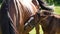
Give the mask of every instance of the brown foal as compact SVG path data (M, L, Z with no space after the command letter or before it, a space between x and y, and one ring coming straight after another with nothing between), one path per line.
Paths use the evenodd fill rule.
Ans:
M59 15L45 11L41 11L43 12L40 12L40 16L41 20L40 23L42 27L42 29L44 34L60 34L60 15Z

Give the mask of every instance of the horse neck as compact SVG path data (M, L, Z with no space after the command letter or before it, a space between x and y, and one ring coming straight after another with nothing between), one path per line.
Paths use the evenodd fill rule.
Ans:
M10 7L9 7L10 9L9 10L10 12L9 13L10 13L10 17L12 20L16 24L16 12L19 12L18 16L21 20L23 19L23 21L27 20L32 14L33 11L31 12L30 10L28 10L28 8L26 8L26 6L23 5L22 1L16 0L17 4L18 7L15 6L15 3L12 0L10 4ZM19 8L16 10L16 8ZM18 10L18 11L17 11ZM30 12L29 11L30 11ZM20 16L20 17L19 16Z
M11 2L10 5L10 13L9 11L10 15L10 16L12 20L15 27L16 27L16 22L17 24L19 21L19 25L23 25L25 22L26 21L28 20L30 16L36 14L36 13L38 10L35 5L31 2L29 2L26 0L16 0L17 6L18 7L15 6L14 2ZM17 17L16 13L17 11L18 9L18 22L16 20L16 15ZM16 7L17 9L16 11Z
M54 24L52 22L54 17L52 16L48 16L46 19L41 22L41 24L43 31L45 31L50 32L51 28L52 28L52 24ZM46 29L47 29L47 30L46 31ZM48 31L48 30L49 30L49 31Z
M14 23L16 27L16 17L17 15L16 15L16 12L18 12L18 16L21 21L19 22L21 23L24 22L29 19L30 16L35 14L37 12L37 9L35 6L32 2L28 2L28 1L25 3L25 1L24 0L23 1L22 0L16 0L16 2L15 3L12 0L10 4L10 7L9 7L10 9L9 10L10 12L9 13L10 13L10 17ZM17 3L17 7L15 6L15 3ZM27 4L27 3L29 3ZM17 10L16 9L17 8ZM18 10L18 11L17 11Z
M41 27L47 28L45 27L49 26L50 23L53 17L54 16L48 16L48 17L41 21L40 24L43 26Z

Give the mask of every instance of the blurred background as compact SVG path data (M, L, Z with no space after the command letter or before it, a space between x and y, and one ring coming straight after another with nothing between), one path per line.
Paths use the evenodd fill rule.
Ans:
M46 4L52 6L50 5L54 5L54 13L59 14L60 14L60 0L43 0ZM32 34L36 34L35 28L29 33ZM44 34L43 33L41 26L40 27L40 34ZM2 1L3 0L0 0L0 6L1 8Z

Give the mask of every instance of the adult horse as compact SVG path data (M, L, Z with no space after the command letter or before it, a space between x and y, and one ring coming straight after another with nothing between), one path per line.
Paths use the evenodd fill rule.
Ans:
M31 16L36 14L38 12L39 8L38 9L39 5L38 5L36 0L33 2L32 1L34 0L3 0L3 1L0 13L1 14L1 18L0 21L1 19L0 23L1 23L2 34L25 34L24 31L24 24ZM37 4L34 3L35 1L36 3ZM5 21L5 19L6 19L6 20Z

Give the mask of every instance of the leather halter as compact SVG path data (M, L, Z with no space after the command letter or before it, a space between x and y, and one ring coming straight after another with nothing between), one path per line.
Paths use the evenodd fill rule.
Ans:
M25 30L29 27L32 29L33 28L37 25L40 19L39 20L40 16L40 12L39 14L40 9L36 14L31 16L27 22L25 23L24 30Z

